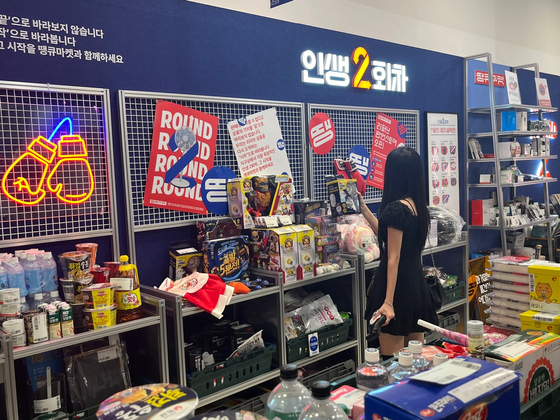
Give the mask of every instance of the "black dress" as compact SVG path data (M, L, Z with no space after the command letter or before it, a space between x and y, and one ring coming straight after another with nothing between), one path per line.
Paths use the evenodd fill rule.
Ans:
M418 226L418 218L407 205L398 200L387 205L378 218L378 233L380 242L381 256L380 264L371 286L368 291L365 319L369 321L375 311L383 305L386 296L387 278L387 232L388 226L402 231L403 235L397 279L393 302L395 317L388 325L382 328L382 332L399 336L405 336L414 332L423 332L427 330L416 323L419 318L434 324L439 325L437 314L431 304L429 288L423 274L421 252L425 242L419 237Z

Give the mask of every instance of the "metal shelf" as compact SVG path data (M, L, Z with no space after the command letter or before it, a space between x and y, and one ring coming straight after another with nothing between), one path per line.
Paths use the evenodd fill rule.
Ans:
M331 348L320 352L318 355L298 360L293 363L296 363L298 367L301 367L331 356L348 349L354 348L354 347L358 346L358 340L352 340L347 342Z
M500 138L523 137L542 137L544 136L551 137L558 134L557 132L547 131L498 131L496 135ZM472 133L468 134L469 138L492 138L492 132L482 132L480 133Z
M536 221L513 227L505 227L505 230L511 231L523 229L523 228L552 222L557 219L555 218L550 218L542 220ZM493 226L487 226L469 225L469 229L481 229L494 230L498 230L501 228L499 225Z
M368 263L365 264L365 270L368 270L378 268L380 264L380 260L375 260L375 261Z
M281 287L277 286L272 286L256 291L252 291L246 294L244 294L233 296L228 306L242 302L260 298L262 297L279 293ZM196 307L187 307L182 309L182 316L184 317L189 316L200 313L205 312L205 311L195 306Z
M202 407L209 404L237 393L245 390L251 387L255 386L272 379L279 377L280 373L280 369L276 369L269 372L238 384L227 388L219 392L214 393L206 397L201 398L198 403L198 407Z
M439 314L445 311L453 309L466 304L468 302L468 298L463 298L456 301L451 302L443 306L442 307L437 313Z
M522 156L518 157L500 158L499 160L500 162L523 161L542 160L553 159L557 159L557 155L549 155L547 156ZM494 163L496 159L492 158L485 158L481 159L468 159L469 164L474 163Z
M356 273L356 267L350 267L352 268L340 270L325 274L317 276L313 278L305 280L300 280L295 282L289 283L283 285L283 290L285 291L296 288L332 279L349 275Z
M537 180L531 181L527 181L515 183L503 183L501 187L509 187L507 188L516 187L520 187L548 183L555 182L558 180L555 178L545 178ZM468 184L468 188L494 188L498 186L494 183L490 183L486 184Z
M13 352L15 360L30 356L47 351L59 349L68 346L79 344L98 339L143 328L161 324L160 316L154 315L143 318L116 325L109 328L98 330L93 330L72 336L49 341L24 347L14 349Z
M559 109L555 107L544 107L533 105L517 105L505 104L503 105L498 105L494 107L496 112L511 111L516 111L532 113L543 112L545 113L550 112L555 112ZM471 108L466 111L473 113L477 113L488 114L492 111L490 107L485 107L481 108Z

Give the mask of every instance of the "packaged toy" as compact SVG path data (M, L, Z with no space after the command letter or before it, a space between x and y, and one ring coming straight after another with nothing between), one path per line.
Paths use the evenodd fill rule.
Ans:
M326 202L319 200L313 200L305 199L301 200L294 200L295 224L302 224L307 223L306 219L309 217L325 216L327 213Z
M281 271L283 274L283 279L284 283L292 282L297 280L297 266L298 262L297 253L297 236L295 231L287 226L282 228L262 229L253 229L250 234L251 267L254 267L274 271Z
M219 275L223 280L227 282L236 280L241 281L248 279L249 275L248 269L249 265L249 244L247 236L235 236L237 237L211 240L203 242L204 264L204 271L211 274Z
M316 273L315 242L313 229L307 225L295 225L291 227L296 233L297 237L298 263L297 274L297 279L299 280L311 278L315 277Z
M352 179L342 179L336 178L327 182L327 189L331 211L333 216L340 216L342 215L359 213L358 189L356 180Z
M244 178L237 178L232 180L227 183L227 191L229 214L233 220L237 227L247 229L255 227L254 221L249 211L250 206L248 197L253 193L252 181L250 177L246 177Z
M223 218L225 219L220 219L201 221L197 222L198 235L197 237L199 245L201 248L203 241L238 236L240 232L232 218Z
M358 254L364 254L365 262L368 263L380 257L380 252L375 240L375 237L372 229L368 226L357 223L350 225L346 232L345 239L346 250L351 253Z
M531 310L560 314L560 264L548 264L546 265L535 265L529 266L528 270L530 279L530 306Z
M169 253L170 257L169 276L172 280L178 280L192 273L201 271L202 268L203 254L195 248L190 246L187 242L171 242Z

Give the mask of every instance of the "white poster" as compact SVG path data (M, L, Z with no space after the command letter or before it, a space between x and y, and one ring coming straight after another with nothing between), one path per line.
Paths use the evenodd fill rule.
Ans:
M244 117L228 123L228 129L238 164L241 176L286 174L292 177L286 150L275 108L271 108L264 111Z
M536 87L537 91L538 103L539 106L548 107L552 107L551 103L547 80L543 78L535 78Z
M509 104L516 104L520 105L522 104L521 100L520 91L517 74L506 70L505 72L506 82L507 91Z
M430 204L452 209L460 214L459 160L458 151L458 119L457 114L427 113L428 133L428 144L429 156L428 163L429 185L429 192Z

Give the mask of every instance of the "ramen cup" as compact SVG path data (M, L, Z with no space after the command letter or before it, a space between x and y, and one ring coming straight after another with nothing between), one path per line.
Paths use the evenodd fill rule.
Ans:
M77 250L77 251L81 251L90 252L91 254L91 266L92 268L94 264L95 265L97 249L98 248L98 244L94 243L81 243L75 245Z
M91 262L91 252L81 251L71 251L59 255L59 261L64 274L64 278L70 280L80 279L90 273L92 265Z

